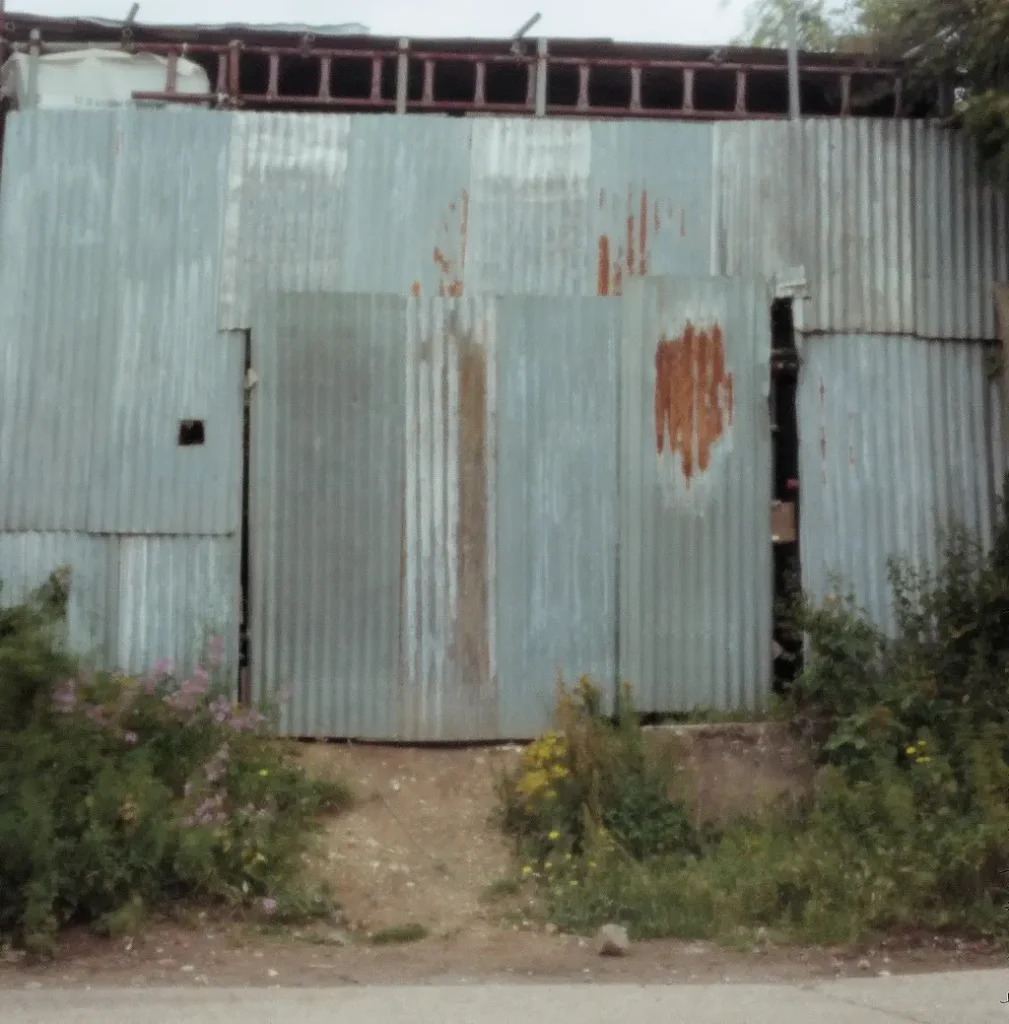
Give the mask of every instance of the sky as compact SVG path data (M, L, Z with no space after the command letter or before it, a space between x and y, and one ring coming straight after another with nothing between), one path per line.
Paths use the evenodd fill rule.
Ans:
M139 23L295 23L328 26L352 21L366 26L373 34L393 36L437 36L510 37L533 14L540 11L542 19L530 34L551 37L606 38L629 42L679 43L726 43L740 31L746 0L521 0L521 4L477 0L272 0L140 0ZM8 10L56 16L93 16L117 19L126 17L131 0L7 0Z

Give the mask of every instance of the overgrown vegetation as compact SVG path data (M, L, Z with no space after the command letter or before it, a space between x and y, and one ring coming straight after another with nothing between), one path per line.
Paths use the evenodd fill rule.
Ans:
M179 681L166 663L141 680L85 672L59 643L65 611L67 578L57 575L27 602L0 611L0 936L39 954L51 950L62 926L86 923L104 934L133 926L144 913L189 898L248 908L274 921L330 911L329 895L303 883L304 856L322 813L346 807L350 796L342 783L312 780L270 736L263 710L236 706L219 676L222 644L213 638L201 664L189 678Z
M517 841L524 876L538 882L547 914L561 927L582 932L609 920L626 924L638 937L744 938L762 929L781 940L852 942L880 932L948 931L975 936L1009 935L1009 562L1009 526L1003 513L990 551L960 529L949 534L937 571L923 574L902 563L890 566L896 629L887 637L848 598L798 608L795 626L808 636L808 659L785 707L806 738L819 769L813 791L803 804L777 807L761 818L699 832L683 804L670 797L663 767L652 763L627 701L615 724L600 712L598 693L585 681L561 696L558 731L528 748L518 772L502 781L503 823Z

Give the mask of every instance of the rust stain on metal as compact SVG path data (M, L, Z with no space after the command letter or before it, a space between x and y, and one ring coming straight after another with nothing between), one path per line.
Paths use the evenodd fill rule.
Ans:
M636 199L630 191L626 198L626 207L614 212L619 214L621 226L617 234L620 244L613 246L609 234L599 234L597 249L597 296L620 295L624 276L645 276L649 271L649 246L651 239L660 233L664 223L673 223L672 217L673 205L669 203L669 217L664 219L660 200L650 200L647 190L643 189ZM600 208L605 207L606 193L600 190ZM614 198L614 203L623 204L623 198Z
M827 442L825 428L821 426L820 431L820 443L821 459L825 461L827 453Z
M411 295L416 298L419 298L421 295L421 286L420 282L415 280L412 284L411 289Z
M657 454L662 455L667 445L671 454L679 452L682 471L688 490L695 471L704 472L709 468L712 448L732 424L734 413L734 393L733 376L726 368L723 333L717 322L709 328L696 328L688 322L680 336L670 339L662 336L656 348L655 421Z
M608 296L610 292L610 269L609 240L606 235L601 235L598 240L597 292L598 296Z
M433 251L433 261L438 269L439 276L438 295L442 297L462 297L464 290L465 270L467 249L469 198L468 193L464 188L461 192L459 201L450 203L448 209L449 215L441 221L440 230L445 242L441 245L435 244ZM452 226L453 221L458 223L455 230Z
M457 561L458 614L455 626L454 648L461 682L464 686L482 687L490 681L490 661L488 621L489 608L487 570L488 524L487 473L488 465L486 415L487 411L487 372L485 351L472 337L460 337L458 341L459 365L459 412Z
M848 456L849 465L853 467L855 464L855 459L853 447L849 445Z
M825 387L823 378L821 376L819 383L819 393L820 405L823 409L825 405Z
M648 207L648 199L647 190L643 190L641 196L639 218L639 271L642 276L647 275Z

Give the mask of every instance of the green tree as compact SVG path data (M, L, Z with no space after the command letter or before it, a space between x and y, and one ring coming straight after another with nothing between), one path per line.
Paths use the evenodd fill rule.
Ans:
M807 50L858 50L884 55L902 62L906 69L906 80L911 92L940 93L956 98L952 117L974 137L982 164L997 184L1009 186L1009 0L845 0L841 6L828 6L827 0L753 0L746 16L743 42L751 45L784 47L788 38L788 15L794 4L799 13L799 48Z
M828 4L827 0L754 0L745 15L743 37L737 42L757 47L786 48L789 38L789 19L793 7L798 11L798 46L800 50L811 52L827 52L836 48L839 37L843 30L843 11Z

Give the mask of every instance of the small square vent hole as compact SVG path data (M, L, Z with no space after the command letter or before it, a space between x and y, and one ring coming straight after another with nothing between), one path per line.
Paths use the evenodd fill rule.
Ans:
M178 445L181 447L202 446L205 441L205 426L203 420L181 420L179 423L178 434Z

